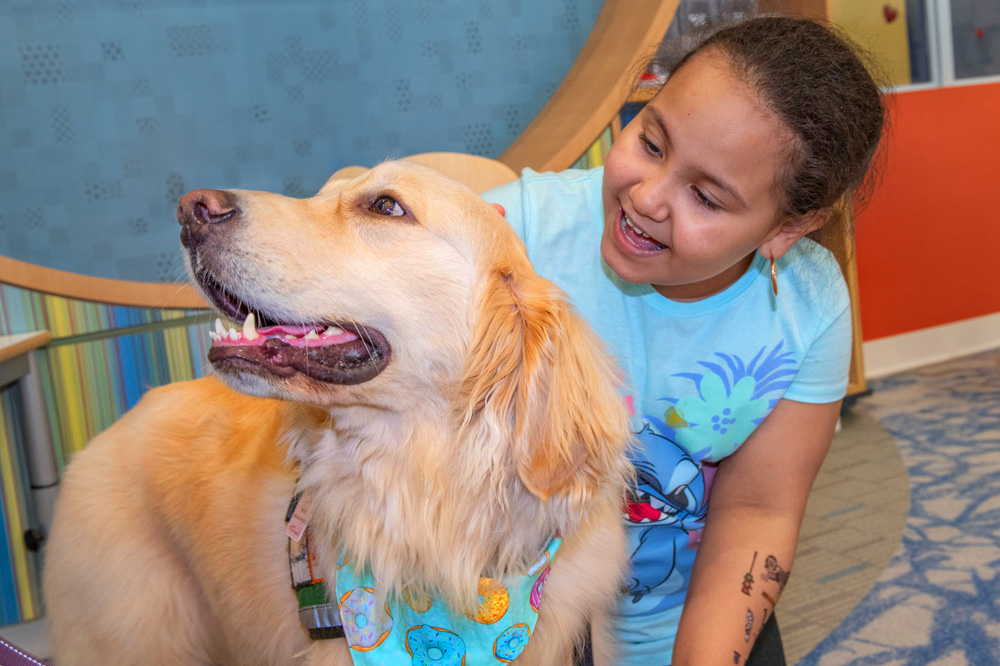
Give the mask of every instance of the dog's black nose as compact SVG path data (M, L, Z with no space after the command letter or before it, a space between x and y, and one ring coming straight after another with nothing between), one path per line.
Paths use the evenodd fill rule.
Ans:
M196 190L184 195L180 200L177 211L177 220L182 227L181 242L186 248L204 240L208 235L217 231L223 223L233 223L239 218L239 209L236 204L235 197L229 192L217 190Z

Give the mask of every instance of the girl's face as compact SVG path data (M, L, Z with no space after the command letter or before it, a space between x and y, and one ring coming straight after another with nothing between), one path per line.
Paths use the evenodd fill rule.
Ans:
M779 224L776 184L779 170L787 158L791 134L775 114L765 107L751 88L734 76L724 55L705 51L686 63L618 137L606 158L603 188L605 223L601 246L604 261L626 282L651 284L664 296L678 300L698 300L725 289L744 273L758 247L766 258L779 258L802 233L787 243L789 230Z

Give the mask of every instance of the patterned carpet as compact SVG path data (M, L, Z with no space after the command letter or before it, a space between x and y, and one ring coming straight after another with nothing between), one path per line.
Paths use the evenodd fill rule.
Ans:
M836 435L811 492L801 531L792 574L777 611L788 664L795 664L841 623L870 590L899 548L909 510L909 481L906 467L895 441L875 419L862 409L856 407L842 416L842 427Z
M910 509L900 546L869 592L840 625L798 662L803 666L878 665L901 666L932 666L991 665L1000 663L1000 385L997 352L987 352L882 379L872 383L873 394L861 400L855 409L874 417L895 440L909 473ZM880 530L873 525L870 532L878 539ZM872 486L884 483L873 477Z

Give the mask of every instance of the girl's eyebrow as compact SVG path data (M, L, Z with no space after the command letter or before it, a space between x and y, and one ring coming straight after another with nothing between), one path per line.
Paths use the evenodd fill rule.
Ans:
M736 189L723 179L713 174L710 174L700 167L695 167L696 175L703 178L729 195L741 208L748 208L747 204L739 194ZM672 142L665 122L659 110L651 105L647 105L644 109L654 122L668 144Z

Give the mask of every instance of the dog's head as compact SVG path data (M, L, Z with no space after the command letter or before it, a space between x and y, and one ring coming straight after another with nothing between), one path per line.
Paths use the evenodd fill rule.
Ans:
M209 358L219 374L240 391L325 406L366 405L397 412L418 410L456 418L457 427L482 444L481 456L514 456L522 481L541 498L557 491L580 491L603 480L608 469L620 467L621 451L628 429L614 370L590 330L573 314L560 289L533 273L522 244L499 213L469 189L428 168L403 162L387 162L353 179L330 179L315 197L300 200L263 192L198 190L183 196L177 213L191 275L208 299L243 329L215 333Z
M495 211L474 194L430 169L404 163L386 163L355 179L331 179L314 198L296 199L263 192L198 190L183 196L177 212L191 275L208 299L243 330L214 336L209 358L216 370L240 391L323 404L355 400L363 393L390 406L400 404L391 387L413 391L449 372L470 325L468 309L475 283L475 247L487 230L502 225Z

